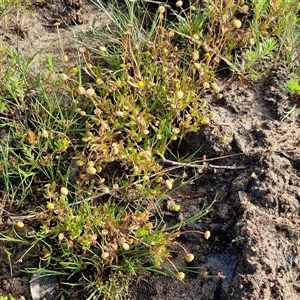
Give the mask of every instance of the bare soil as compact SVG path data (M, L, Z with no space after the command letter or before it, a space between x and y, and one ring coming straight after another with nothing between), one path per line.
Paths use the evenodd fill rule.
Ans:
M217 199L210 213L199 222L183 228L183 230L211 231L211 238L206 240L199 234L187 232L180 237L183 246L190 252L195 254L195 260L192 265L198 273L188 273L183 284L174 278L155 275L145 275L133 282L129 294L125 299L138 300L158 299L215 300L256 300L260 299L285 300L295 300L300 298L300 276L299 268L300 244L299 240L300 230L300 121L299 108L289 117L282 121L283 111L294 106L294 99L284 91L284 86L289 77L282 68L272 70L270 75L259 82L250 84L233 78L222 79L224 98L216 101L211 94L205 95L212 111L216 112L216 119L197 134L188 134L179 146L174 145L174 150L179 152L182 156L198 151L197 157L201 159L205 155L207 159L219 158L208 162L215 165L230 166L245 166L245 169L235 170L209 168L195 180L193 184L173 194L173 199L181 205L181 212L165 215L170 224L192 216L205 206L209 205L217 195ZM31 9L31 15L27 12L21 13L11 20L9 26L1 26L0 36L1 41L15 47L23 55L30 55L41 50L55 54L58 62L61 58L60 44L58 40L54 23L60 22L64 50L69 55L76 57L77 50L80 45L75 39L77 33L89 32L91 26L102 27L106 19L99 14L90 2L82 0L76 4L76 1L41 1ZM14 263L10 267L4 247L0 246L0 295L11 293L15 298L24 296L27 300L31 299L30 284L31 276L22 272L25 267L37 267L34 249L23 258L27 245L5 245L13 251L11 259ZM0 230L5 233L11 226L3 214L0 219ZM180 252L174 254L174 262L184 266L184 255ZM41 65L34 65L31 72L37 72ZM54 299L55 292L46 299ZM77 299L84 299L85 295L81 294ZM74 295L64 299L75 299Z

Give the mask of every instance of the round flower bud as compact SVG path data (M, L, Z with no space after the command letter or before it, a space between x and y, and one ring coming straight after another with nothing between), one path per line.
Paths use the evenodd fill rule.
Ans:
M179 212L181 207L179 206L181 205L175 204L172 208L173 211L175 212Z
M61 79L64 81L68 80L68 75L67 75L63 73L62 75L61 73Z
M105 46L100 46L99 49L101 52L106 52L107 50Z
M24 223L22 221L18 221L16 224L19 228L23 228L24 227Z
M46 130L42 130L42 134L41 132L42 137L47 138L49 137L49 132Z
M192 262L194 259L194 255L190 253L185 256L185 260L188 262Z
M218 93L216 96L216 100L217 99L219 100L223 98L223 94L222 93Z
M244 12L248 12L249 10L249 6L247 5L243 5L241 8L242 11Z
M158 7L158 11L161 15L162 14L165 12L165 7L161 5L161 6Z
M103 259L107 259L109 257L109 253L107 252L103 252L101 255L102 260Z
M94 162L92 161L88 161L87 163L87 167L93 167L94 166Z
M130 247L128 243L124 243L122 245L121 243L121 247L126 251L129 250Z
M185 273L181 272L178 272L176 276L178 280L183 280L185 277Z
M211 87L215 93L220 93L221 89L217 83L211 83Z
M84 161L80 160L77 160L76 163L76 165L82 167L84 165Z
M232 26L237 29L241 28L242 24L242 22L240 20L236 19L235 19L231 21Z
M182 7L183 3L183 1L180 1L180 0L176 2L176 7Z
M203 82L203 87L204 89L208 89L210 86L211 85L207 82Z
M90 98L92 98L95 94L95 90L92 88L88 88L90 89L86 90L85 95Z
M62 187L60 190L60 193L65 196L69 195L68 194L68 189L66 187Z
M199 55L199 51L195 50L192 54L193 60L198 60L200 56Z
M92 167L87 167L86 169L86 173L91 174L89 175L93 175L96 174L97 170L96 172L96 168Z
M84 95L86 92L85 88L82 86L78 86L77 91L78 94L80 95Z
M119 237L121 238L117 238L119 239L117 240L119 245L121 245L125 243L126 241L127 240L123 237Z
M196 62L193 64L196 69L201 70L201 64Z
M102 191L104 194L108 194L109 193L109 189L106 185L105 187L103 187Z
M250 38L249 40L249 44L250 46L254 46L255 44L255 39L254 38Z
M173 186L172 182L170 180L166 180L165 183L168 189L171 190Z
M78 68L74 67L73 66L70 70L71 73L76 74L78 73Z
M138 81L137 85L138 85L139 88L143 88L144 86L144 82L142 81Z
M175 93L176 99L178 99L179 100L183 98L184 95L182 91L180 90L179 90Z

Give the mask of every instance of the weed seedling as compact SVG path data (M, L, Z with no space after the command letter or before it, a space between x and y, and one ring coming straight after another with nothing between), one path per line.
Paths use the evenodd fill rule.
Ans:
M297 79L295 78L291 78L287 83L285 87L285 90L291 94L295 103L292 108L287 111L284 111L285 116L280 120L282 121L288 117L295 111L300 100L300 85Z

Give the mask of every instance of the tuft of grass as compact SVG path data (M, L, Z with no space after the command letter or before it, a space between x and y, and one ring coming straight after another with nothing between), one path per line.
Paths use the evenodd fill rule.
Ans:
M292 94L295 95L296 95L300 94L300 86L299 81L295 78L291 78L287 83L285 87L286 91L287 91Z
M299 101L300 89L300 85L298 80L294 77L290 79L289 79L287 83L286 82L285 90L291 94L295 103L289 110L285 111L284 112L284 117L280 120L282 121L289 117L296 109Z

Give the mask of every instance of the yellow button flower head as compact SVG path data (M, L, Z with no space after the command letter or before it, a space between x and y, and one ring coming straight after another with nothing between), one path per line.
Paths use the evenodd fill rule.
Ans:
M24 227L24 223L22 221L18 221L16 224L19 228L23 228Z
M138 81L137 85L138 85L139 88L143 88L144 86L144 82L142 81Z
M52 210L53 210L55 206L54 207L54 203L50 202L48 202L47 205L47 209Z
M179 206L181 205L175 204L172 208L173 211L175 212L179 212L181 207Z

